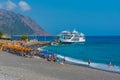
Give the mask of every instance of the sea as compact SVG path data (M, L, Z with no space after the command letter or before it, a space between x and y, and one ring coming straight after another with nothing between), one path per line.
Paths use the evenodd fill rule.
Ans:
M89 59L91 63L90 63L89 67L108 71L116 72L120 73L120 36L86 36L85 39L86 37L86 41L85 43L81 43L75 44L77 43L71 44L60 44L48 46L44 46L43 49L46 50L50 51L60 57L63 58L65 57L65 60L72 64L78 65L79 67L79 65L88 66L88 61ZM53 36L37 36L39 37L34 37L40 40L41 41L48 41L53 42L55 37ZM111 61L112 65L110 67L109 64Z

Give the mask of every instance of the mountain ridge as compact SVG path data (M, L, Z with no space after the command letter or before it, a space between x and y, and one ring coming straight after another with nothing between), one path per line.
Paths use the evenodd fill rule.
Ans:
M22 15L21 14L10 11L5 10L1 9L0 10L0 30L3 34L14 35L43 35L41 36L45 35L50 36L51 34L46 31L33 20L29 17Z

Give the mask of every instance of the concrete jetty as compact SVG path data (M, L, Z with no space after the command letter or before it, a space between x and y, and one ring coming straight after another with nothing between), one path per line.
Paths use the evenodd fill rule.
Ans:
M29 47L36 48L48 45L50 45L50 42L43 42L35 40L32 40L26 43L25 44L26 47Z

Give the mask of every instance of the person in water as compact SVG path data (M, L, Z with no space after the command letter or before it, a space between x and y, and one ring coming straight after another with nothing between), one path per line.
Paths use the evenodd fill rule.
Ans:
M113 62L109 62L108 66L113 66L112 63Z

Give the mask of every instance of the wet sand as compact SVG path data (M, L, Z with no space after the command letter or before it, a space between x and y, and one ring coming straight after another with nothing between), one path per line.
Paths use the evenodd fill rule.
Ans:
M87 67L72 65L67 64L63 65L52 62L49 62L44 60L40 58L26 58L17 56L6 52L0 51L0 80L120 80L120 75L119 73L115 73L109 72L93 69Z

